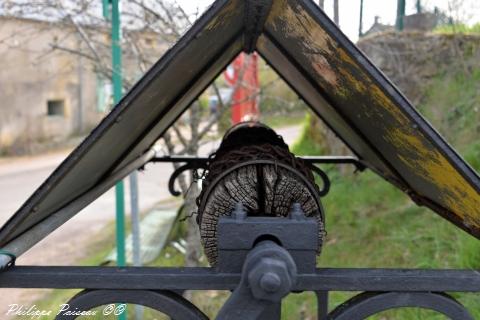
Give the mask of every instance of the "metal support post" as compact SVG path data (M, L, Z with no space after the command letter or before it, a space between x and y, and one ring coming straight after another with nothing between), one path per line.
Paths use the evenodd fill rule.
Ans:
M315 292L317 299L317 319L320 320L326 320L328 315L328 302L329 292L327 291L315 291Z
M404 27L404 20L406 4L405 0L397 0L397 11L396 26L396 30L399 31L403 31Z
M133 265L136 267L140 267L142 264L140 252L141 250L140 227L140 221L138 189L138 173L135 171L129 175L130 193L131 215L132 239L132 247ZM135 319L139 320L143 318L143 307L139 305L135 305Z
M114 103L118 103L121 99L122 95L122 62L120 42L120 25L119 0L111 0L111 14L112 24L111 35L112 57L112 73L113 91ZM123 180L117 183L115 188L116 202L116 231L117 253L117 266L125 266L125 236L124 232L125 228L125 210L124 187Z
M360 9L359 26L359 38L363 36L363 14L364 0L360 0Z
M417 0L416 5L417 14L421 14L422 12L422 7L421 0Z
M221 320L259 319L274 320L280 320L280 308L281 300L291 291L293 286L296 282L297 270L295 262L287 250L281 247L273 241L265 240L256 245L249 253L243 266L241 282L219 312L216 319Z
M121 100L122 94L122 58L120 32L120 23L119 0L110 0L111 8L111 17L112 21L111 28L112 64L112 73L113 93L114 103L116 104ZM115 187L116 203L116 231L117 253L117 265L121 267L126 265L125 250L125 213L124 182L120 180ZM126 319L126 311L119 316L120 320Z

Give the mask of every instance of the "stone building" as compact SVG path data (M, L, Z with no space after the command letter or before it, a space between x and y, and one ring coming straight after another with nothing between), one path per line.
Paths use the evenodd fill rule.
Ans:
M67 48L84 52L85 42L81 40L79 33L69 25L15 17L0 17L0 153L19 153L31 151L35 145L61 143L74 135L85 134L99 122L111 106L111 87L108 75L98 70L89 58L59 48ZM166 46L159 43L154 34L143 32L131 32L130 38L139 41L142 54L141 64L149 67L151 63L145 56L154 61L162 54ZM91 30L96 35L94 41L104 57L105 63L109 63L109 52L110 38L108 30ZM125 51L124 56L125 73L138 78L143 72L139 67L138 56Z
M453 18L449 16L436 7L433 12L419 12L414 14L403 16L403 31L411 31L426 32L434 30L436 27L449 24L453 24L454 22ZM365 37L380 33L393 32L395 31L395 26L386 24L382 24L379 16L375 16L374 22L370 28L366 31L362 33L362 37Z
M381 23L380 18L379 16L375 16L375 18L374 22L370 28L362 34L363 37L368 36L373 34L386 32L393 31L395 30L394 26Z

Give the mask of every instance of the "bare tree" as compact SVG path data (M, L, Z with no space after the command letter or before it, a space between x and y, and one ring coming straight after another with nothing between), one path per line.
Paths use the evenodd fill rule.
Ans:
M48 44L48 50L42 53L43 57L60 52L77 56L88 62L96 72L108 79L112 77L111 56L109 37L109 26L103 17L98 15L100 1L82 0L70 2L66 6L65 1L55 0L31 3L20 0L13 0L0 3L0 12L9 15L21 17L30 17L52 21L52 28L58 28L59 24L66 33L78 40L69 42L58 39ZM128 90L135 82L139 74L145 73L165 49L173 45L192 23L191 18L175 1L166 1L132 0L124 3L122 10L122 32L123 36L122 49L125 58L123 89ZM189 117L187 125L174 124L170 130L164 134L163 139L168 153L172 155L184 154L197 155L200 145L204 143L221 118L227 113L231 106L231 101L223 101L219 88L215 82L208 90L217 96L219 103L218 113L207 119L203 119L199 101L195 101L189 108ZM196 231L197 226L193 223L189 223L188 234L187 266L197 265L201 250ZM192 177L181 176L179 184L185 198L185 215L189 216L196 210L194 193L188 192L190 184L194 183ZM150 38L159 39L162 44L161 48L153 49L144 43ZM239 80L243 79L241 70ZM262 94L261 90L256 95ZM278 77L271 82L277 81Z
M73 2L67 4L63 1L49 1L32 3L21 0L14 0L0 4L0 11L10 15L20 17L33 17L37 19L50 20L52 29L60 26L78 40L74 43L60 40L49 43L49 49L42 53L45 56L59 52L76 55L87 61L97 73L101 74L107 79L111 79L112 74L110 45L109 40L109 25L102 16L98 16L98 1L84 0ZM123 36L122 49L124 56L123 84L126 91L134 84L139 74L145 73L166 48L172 45L182 34L191 23L190 18L176 2L166 1L132 0L124 3L122 10L122 32ZM199 102L194 102L190 109L189 125L180 128L178 124L174 124L171 130L165 134L164 139L167 150L172 154L180 153L197 154L200 141L204 139L216 122L212 121L201 127ZM161 48L155 50L145 45L145 40L149 38L159 39L162 44ZM183 194L187 196L188 183L183 176L179 183ZM191 197L186 197L186 208L194 208L195 201ZM173 146L177 140L182 147L178 153ZM186 258L199 255L188 252ZM188 265L194 265L197 261L192 261Z
M51 21L52 30L60 25L63 30L67 30L68 35L74 37L77 41L70 42L60 39L50 42L47 50L41 54L45 57L60 52L67 54L76 55L89 63L96 72L102 75L107 79L111 79L112 74L110 45L109 40L109 26L103 17L98 15L100 1L84 0L68 3L58 0L31 3L20 0L13 0L0 3L0 12L17 17L30 17ZM169 1L132 0L124 3L122 10L122 32L123 36L122 49L124 56L124 87L127 91L135 82L139 74L144 74L166 48L174 44L192 22L189 15L175 2ZM219 111L205 122L201 120L202 115L199 101L194 102L189 109L189 118L187 126L176 123L163 137L166 148L171 155L184 154L197 155L199 148L217 123L230 109L230 101L223 101L220 90L214 82L209 91L216 95L219 102ZM187 265L192 266L197 264L201 251L195 223L189 223L187 234L189 241L187 252ZM189 190L189 185L195 182L182 175L179 184L185 198L185 215L189 216L196 211L195 198ZM155 50L144 44L148 38L160 39L163 47Z
M464 0L448 0L448 12L450 17L452 21L453 41L455 51L458 57L458 60L462 67L463 71L466 76L470 76L471 74L470 70L466 63L464 58L464 54L461 48L462 40L459 36L460 30L459 32L457 24L468 21L469 19L465 13L464 8L465 10Z
M335 0L333 1L334 15L334 20L335 24L339 25L339 0Z

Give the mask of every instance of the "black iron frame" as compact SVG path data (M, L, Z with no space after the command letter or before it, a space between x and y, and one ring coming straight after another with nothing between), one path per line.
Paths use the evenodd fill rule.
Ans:
M318 319L365 319L357 313L357 318L351 318L355 311L366 309L371 314L391 308L403 306L427 308L440 312L451 310L452 319L473 319L460 304L441 292L480 292L480 271L470 270L430 270L408 269L318 269L313 273L298 273L296 283L292 288L293 292L309 291L317 293L318 309ZM214 268L201 268L105 267L34 266L14 266L0 273L0 288L43 288L66 289L87 289L87 292L106 292L110 297L107 303L124 302L142 304L166 312L156 305L145 303L145 296L154 292L156 296L169 298L172 293L185 290L234 290L241 281L241 273L220 273ZM363 293L332 312L328 314L328 294L333 291L354 291ZM176 297L176 310L184 312L186 301L180 297ZM98 297L94 295L93 299L99 303ZM442 305L437 304L442 299Z
M240 273L218 273L215 268L201 267L196 268L178 267L159 268L151 267L122 267L36 266L15 266L0 272L0 288L19 288L92 289L126 290L130 289L159 290L233 290L238 284L240 280ZM321 268L312 273L299 273L292 291L363 291L374 292L378 291L387 292L393 291L404 292L480 292L480 270L397 269L353 268Z
M480 270L361 269L317 269L312 272L298 273L291 290L296 292L313 291L318 295L319 319L359 319L387 308L410 306L433 309L455 319L473 319L459 303L442 292L480 292ZM92 299L98 303L121 302L139 303L164 311L169 315L173 311L178 319L205 319L204 315L172 291L193 290L233 290L239 286L242 278L241 273L221 272L214 268L143 268L26 266L15 266L12 259L12 264L0 272L0 288L30 288L87 289L71 300L73 306L93 307ZM309 1L300 1L317 22L327 30L351 56L356 58L361 66L368 71L389 97L400 106L403 113L420 125L419 130L446 155L451 164L478 190L479 186L475 172L464 163L461 159L421 117L410 105L406 99L336 27L332 22ZM67 160L34 196L32 201L44 195L47 189L74 165L77 157L90 148L99 136L109 127L116 122L130 100L142 90L155 73L159 72L163 64L159 63L152 71L149 78L137 85L115 110ZM247 19L258 23L246 23L249 27L243 49L248 52L253 50L265 16L269 10L270 1L261 1L260 10L249 4ZM171 192L176 176L187 170L205 168L208 158L190 157L156 157L151 162L179 162L186 163L172 175ZM364 291L327 315L328 293L334 291ZM366 167L361 161L352 157L304 157L311 164L354 164L359 171ZM187 44L202 28L196 26L182 41ZM168 62L182 46L178 46L169 52L162 62ZM467 229L462 224L442 210L437 210L461 227ZM205 16L204 21L214 14L213 10ZM308 73L300 68L301 72L308 78ZM426 206L435 207L427 201Z
M168 185L169 192L174 196L180 196L181 192L175 189L175 181L180 175L186 171L193 170L195 175L196 170L201 169L206 169L210 159L209 157L187 156L165 156L161 157L155 157L150 160L150 162L157 163L163 162L178 163L185 163L177 168L172 174L169 180ZM324 196L329 192L330 182L328 176L315 165L322 164L339 164L343 165L346 164L353 165L356 171L364 171L366 167L361 160L351 156L304 156L299 158L303 159L310 167L323 181L323 189L320 193L320 196Z
M192 304L174 292L189 290L234 290L242 285L242 273L216 268L184 268L122 267L18 266L12 264L0 273L0 288L30 288L85 289L80 294L72 298L71 305L81 308L92 308L105 303L124 302L144 305L161 311L171 316L189 319L208 319L205 315ZM408 269L350 269L340 268L306 269L301 266L291 287L291 292L313 292L317 295L318 319L363 319L365 315L370 315L391 308L406 306L431 309L449 316L453 319L473 319L465 308L442 292L480 292L480 272L473 270L430 270ZM151 162L167 162L186 163L172 174L171 191L175 178L184 171L202 168L206 168L209 158L185 156L152 157ZM302 157L308 164L351 164L361 171L365 168L360 160L353 157L326 156L328 157ZM328 314L328 296L331 291L341 291L362 292ZM279 303L271 305L268 311L269 316L262 314L261 319L279 319ZM57 316L58 319L75 319L74 315ZM231 238L230 231L227 239Z
M313 164L350 164L355 166L356 170L361 171L365 170L366 166L358 158L350 156L303 156L299 157L308 163ZM155 163L160 162L181 163L185 163L194 165L199 166L205 165L209 159L208 157L186 156L163 156L161 157L155 157L149 161Z

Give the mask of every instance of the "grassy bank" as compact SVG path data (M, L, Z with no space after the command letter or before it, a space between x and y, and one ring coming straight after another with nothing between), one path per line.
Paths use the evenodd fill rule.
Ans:
M480 269L480 241L470 236L428 209L416 206L407 196L373 173L368 171L363 173L340 175L334 167L326 168L332 181L332 187L329 195L322 199L326 212L327 240L318 262L319 267L360 267L451 268ZM474 70L469 74L444 74L435 79L426 94L420 109L440 132L444 135L476 170L480 170L479 108L480 104L479 86L480 74L479 70ZM410 309L404 309L400 311L386 312L372 319L403 319L407 320L434 319L445 319L435 313ZM296 154L321 154L323 146L310 140L309 127L310 123L307 118L303 136L293 148ZM294 314L301 305L309 316L314 309L314 297L306 295L302 297L292 298L285 306L285 315ZM480 318L480 294L451 294L470 310L475 319ZM331 295L330 308L334 307L352 295L348 293L335 293Z
M329 175L332 181L331 191L323 200L326 213L327 240L318 262L319 267L354 267L457 268L480 269L480 242L457 228L428 209L416 206L407 196L373 173L368 171L340 176L335 168L329 168ZM386 312L374 319L403 319L407 320L444 319L430 312L406 309L402 311ZM306 314L312 314L314 309L314 297L306 295L292 299L285 307L286 316L298 310L298 304L307 310ZM472 294L454 294L473 314L474 318L480 318L480 296ZM314 145L305 137L293 148L297 153L311 154L319 147ZM352 295L348 293L335 293L331 295L330 308L334 307Z
M457 268L480 269L480 241L476 240L427 209L416 206L409 198L379 177L369 171L341 176L334 167L327 168L332 183L331 192L322 199L326 213L326 224L328 235L322 253L318 259L318 267L324 267L443 268ZM284 301L282 308L283 319L315 319L316 303L313 293L290 294ZM113 224L102 231L102 239L91 244L91 250L95 255L87 259L80 261L80 265L100 265L113 246ZM209 316L213 317L228 296L226 292L209 291L193 293L192 301ZM431 312L408 309L400 311L386 312L372 319L387 320L399 319L403 320L446 319ZM56 310L79 290L55 290L36 304L41 309ZM184 256L170 244L150 266L181 266L184 262ZM474 318L480 318L480 296L473 294L452 294L473 313ZM314 154L319 152L318 146L314 146L308 138L303 138L294 147L296 154ZM330 311L350 297L354 293L336 292L330 295ZM164 319L158 313L145 308L144 319ZM133 318L134 307L128 306L129 319ZM88 319L105 319L99 316Z
M331 192L322 199L326 213L327 240L322 253L318 259L318 267L352 267L465 268L480 269L480 241L476 240L427 209L416 206L409 198L379 177L369 171L341 176L334 167L327 168L332 183ZM282 311L283 319L314 319L316 312L315 296L311 293L290 294L284 301ZM192 301L209 316L213 317L228 296L226 292L209 291L193 293ZM398 311L386 312L372 319L387 320L399 319L404 320L445 319L431 312L408 309ZM184 263L183 255L170 244L150 266L178 266ZM55 308L78 291L72 290L56 290L38 304L43 309ZM94 257L81 261L81 265L97 265L101 263L113 245L113 241L104 241L95 244L97 253ZM480 318L480 296L472 294L452 294L473 312L474 318ZM319 152L318 146L314 146L305 135L293 148L297 154L314 154ZM330 295L330 311L350 297L354 293L336 292ZM146 308L143 319L163 319L159 314ZM113 226L109 226L104 233L108 239L113 239ZM133 317L134 307L128 307L129 317ZM96 319L103 319L102 315Z
M326 226L328 234L322 253L318 259L318 267L346 267L470 269L480 269L480 242L457 228L428 209L416 206L407 196L371 172L340 174L335 167L325 167L332 182L331 192L322 200L326 213ZM480 71L472 69L470 73L443 74L434 79L420 106L420 110L475 169L480 172ZM283 319L316 319L316 300L312 293L290 294L284 301L282 308ZM225 292L209 291L193 293L192 301L210 317L214 317L218 309L229 295ZM422 310L404 309L383 313L371 319L382 320L423 320L446 319L437 314ZM297 155L307 154L311 155L322 154L323 146L310 140L307 120L302 137L292 148ZM170 244L150 266L179 266L184 264L183 255ZM55 308L69 299L76 291L57 290L37 304L44 309ZM468 308L475 319L480 319L480 294L451 294ZM110 226L110 241L96 247L97 255L79 264L85 265L99 265L113 245L113 226ZM330 295L330 311L356 293L336 292ZM283 126L299 122L296 117L290 119L278 118L268 124L275 126ZM145 312L145 319L162 319L151 310ZM128 307L129 317L133 316L133 307Z
M261 115L260 121L265 124L272 128L276 129L293 126L301 126L305 117L305 112L299 111L294 113L286 115L285 114L275 115L276 114L271 115L267 114L268 115Z

